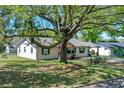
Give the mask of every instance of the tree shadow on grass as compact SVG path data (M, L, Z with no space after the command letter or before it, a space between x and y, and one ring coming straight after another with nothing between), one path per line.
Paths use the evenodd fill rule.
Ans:
M7 65L1 68L3 70L9 70L7 69L14 70L25 70L29 68L35 68L37 66L34 64L23 64L25 65L21 64L10 64L8 65Z
M71 86L74 84L78 82L78 83L87 85L88 84L92 81L90 77L94 75L95 74L97 74L99 77L104 78L105 81L114 77L118 77L119 76L115 71L114 69L112 70L107 67L106 69L106 67L92 66L84 67L83 65L75 64L66 64L62 65L56 64L38 64L38 65L33 63L29 64L25 63L26 64L15 63L13 64L9 64L3 67L2 70L5 70L0 72L0 87L63 87L67 85L67 86ZM76 75L72 76L76 73L77 76L78 74L78 77L74 76ZM70 76L68 74L68 73L72 75ZM6 70L10 70L11 71L6 71ZM32 69L33 67L33 70L29 70ZM79 72L74 72L77 71ZM110 77L111 76L113 77Z
M76 64L66 64L62 65L58 64L38 64L34 63L26 64L21 63L23 64L18 63L14 63L12 64L8 64L2 67L1 69L4 70L9 70L7 69L12 70L24 70L33 69L37 69L37 71L41 71L40 70L42 71L43 69L47 70L56 71L67 72L68 73L73 71L82 69L84 67L82 65Z
M11 71L0 71L0 87L12 87L19 88L38 87L65 87L62 85L72 85L74 83L74 79L73 79L69 77L52 74L46 73L40 72L42 73L31 73L27 72Z
M81 66L83 65L75 64L60 65L54 64L41 65L29 64L9 64L2 68L3 72L3 75L2 74L2 72L0 73L0 87L4 87L8 86L9 83L10 85L10 87L52 87L64 87L64 85L69 86L71 86L79 81L80 79L84 84L89 82L89 81L86 77L85 80L84 80L83 75L86 75L85 77L89 76L90 75L84 72L79 72L83 74L80 78L78 81L78 78L79 77L71 76L70 76L66 74L71 74L71 75L75 74L75 71L79 71L81 69L85 69ZM33 70L28 70L32 68ZM5 76L3 77L1 77L1 74L3 76ZM11 71L6 71L6 70L10 70ZM38 73L33 73L33 72L37 72ZM25 73L22 72L24 71ZM45 72L47 73L42 73Z

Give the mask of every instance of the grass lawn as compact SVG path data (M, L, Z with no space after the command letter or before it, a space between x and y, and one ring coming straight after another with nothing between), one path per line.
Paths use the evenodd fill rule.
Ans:
M68 64L58 63L57 60L41 60L39 64L35 61L28 59L23 58L12 55L9 55L7 59L3 58L2 59L0 54L0 87L19 87L17 88L24 87L74 87L80 85L85 85L90 84L109 79L119 77L123 77L124 75L124 69L123 65L113 64L101 64L86 66L82 60L82 62L78 60L69 60L69 62Z

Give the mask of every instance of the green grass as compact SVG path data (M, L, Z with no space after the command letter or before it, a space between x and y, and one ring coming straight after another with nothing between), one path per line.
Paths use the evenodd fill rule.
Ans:
M1 58L1 54L0 56L0 87L41 87L73 87L79 85L85 85L90 84L101 81L107 80L112 78L123 77L124 75L124 70L122 66L121 67L115 66L117 65L103 64L91 65L89 66L84 64L84 62L80 60L69 60L69 63L67 64L62 63L58 63L57 60L41 60L39 64L35 61L29 59L18 57L14 55L10 55L9 54L8 59Z

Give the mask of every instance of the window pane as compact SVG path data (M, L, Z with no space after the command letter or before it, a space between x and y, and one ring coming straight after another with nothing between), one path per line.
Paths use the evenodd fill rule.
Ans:
M51 54L49 52L51 51L48 49L42 49L42 55L46 55Z
M33 48L31 46L31 55L33 52Z
M75 53L76 53L76 48L67 48L67 52L68 54Z
M26 47L24 47L24 52L26 52Z
M48 54L48 49L44 49L44 54Z
M80 46L79 51L79 53L85 53L85 48L81 48Z
M71 52L71 51L68 47L67 49L67 53L70 54Z

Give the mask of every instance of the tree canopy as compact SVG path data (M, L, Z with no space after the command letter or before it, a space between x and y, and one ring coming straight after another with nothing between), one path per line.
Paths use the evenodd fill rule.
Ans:
M99 31L107 31L113 33L118 34L121 36L124 34L123 30L119 30L115 28L118 25L123 24L124 8L123 6L98 6L94 5L80 6L74 6L70 5L66 6L65 5L61 6L0 6L0 24L1 28L0 31L3 36L4 34L4 37L12 37L16 36L25 37L29 37L33 43L40 47L45 47L50 48L56 46L56 45L61 43L62 47L60 47L61 54L62 54L61 58L65 60L64 61L67 59L66 56L66 50L65 48L67 44L67 41L73 37L78 31L90 31L86 33L92 33L91 35L92 37L92 34L97 33L92 29L96 29ZM41 44L38 40L39 37L48 37L52 38L54 42L50 45L52 46L45 46ZM10 28L8 27L11 19L12 20L14 19L13 25L12 28Z

